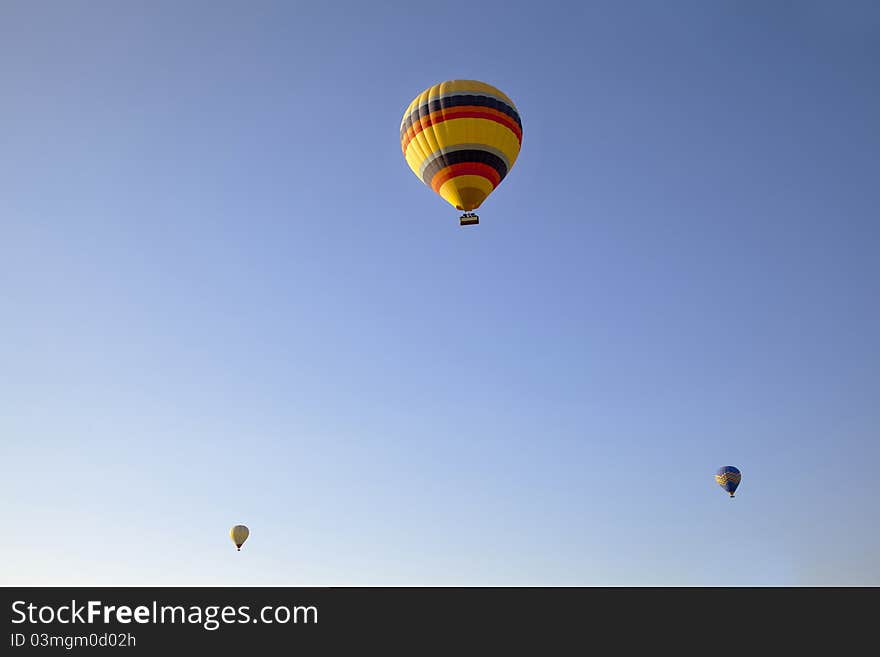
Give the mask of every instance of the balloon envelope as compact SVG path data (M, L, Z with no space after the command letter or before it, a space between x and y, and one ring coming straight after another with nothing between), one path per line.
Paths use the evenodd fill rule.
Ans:
M247 539L249 535L249 529L243 525L234 525L230 531L230 537L238 550L239 550L243 544Z
M738 486L741 480L741 474L740 470L733 466L722 466L717 472L715 476L716 482L729 493L730 498L734 497L734 493Z
M417 177L457 209L468 212L477 208L505 177L518 157L522 140L522 123L513 101L496 87L474 80L450 80L430 87L417 96L406 109L400 127L401 146L408 165Z

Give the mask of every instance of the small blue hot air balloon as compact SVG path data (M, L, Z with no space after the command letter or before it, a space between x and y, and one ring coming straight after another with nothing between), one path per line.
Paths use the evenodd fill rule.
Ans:
M723 466L716 472L715 479L718 484L728 492L730 497L734 498L734 493L738 486L741 480L741 474L740 470L733 466Z

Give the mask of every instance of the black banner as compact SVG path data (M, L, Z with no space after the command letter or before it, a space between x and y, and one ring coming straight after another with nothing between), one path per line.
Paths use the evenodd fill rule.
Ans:
M158 654L186 650L251 653L255 650L313 649L332 653L339 649L407 649L418 652L442 646L467 655L476 644L496 648L579 645L583 648L614 646L613 654L626 647L642 650L697 641L711 644L778 637L789 643L838 634L851 638L872 626L879 601L876 588L692 588L293 588L1 588L6 632L3 654L30 654L44 651Z

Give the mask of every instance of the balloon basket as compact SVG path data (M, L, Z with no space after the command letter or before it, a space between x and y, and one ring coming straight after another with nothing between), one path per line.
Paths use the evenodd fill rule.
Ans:
M460 225L463 226L474 225L479 224L479 217L474 213L463 213L460 218Z

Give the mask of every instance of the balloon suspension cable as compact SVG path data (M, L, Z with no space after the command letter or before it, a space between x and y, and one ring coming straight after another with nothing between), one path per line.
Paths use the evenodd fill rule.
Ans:
M474 225L479 224L479 219L478 215L472 212L466 212L460 216L460 226Z

